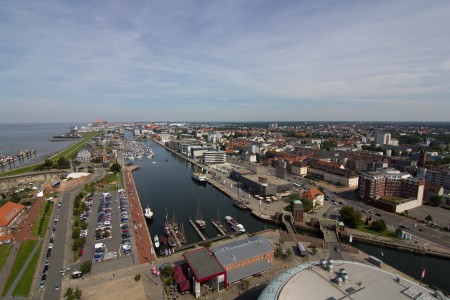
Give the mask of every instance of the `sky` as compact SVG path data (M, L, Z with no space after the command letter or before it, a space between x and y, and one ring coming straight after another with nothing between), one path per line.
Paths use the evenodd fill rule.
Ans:
M282 1L234 0L88 1L31 1L1 0L0 5L0 122L59 122L76 121L91 122L97 119L112 121L343 121L450 121L450 1L391 1L314 1L290 0Z

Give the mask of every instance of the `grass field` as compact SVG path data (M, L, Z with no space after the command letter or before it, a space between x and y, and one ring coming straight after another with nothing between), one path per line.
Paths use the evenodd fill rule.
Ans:
M364 226L360 226L356 229L363 232L372 234L380 236L394 239L398 239L397 235L395 235L395 233L391 231L387 231L387 230L383 232L382 233L371 230L368 227Z
M43 219L42 228L42 232L40 233L42 236L45 235L46 229L48 226L54 203L52 202L46 202L48 201L44 202L39 213L39 215L36 221L33 226L32 230L32 234L37 237L38 237L39 233L39 230L41 219ZM45 210L46 206L50 206L49 207L47 214L45 214Z
M2 270L6 262L6 260L10 253L13 246L14 245L8 244L10 245L1 245L0 248L0 271Z
M24 265L27 259L30 255L34 247L38 241L36 240L28 240L24 241L19 249L10 273L5 285L4 289L1 296L5 296L7 292L10 288L20 271Z
M35 253L25 271L14 291L14 295L28 297L33 281L33 279L35 272L39 259L40 253L42 248L42 244L40 247Z

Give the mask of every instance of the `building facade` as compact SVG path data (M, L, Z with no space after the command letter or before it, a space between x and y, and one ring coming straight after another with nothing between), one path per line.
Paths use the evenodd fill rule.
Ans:
M226 152L224 151L207 151L203 153L201 157L201 163L206 164L222 164L226 162Z
M0 208L0 237L9 235L12 231L16 230L15 229L26 216L26 207L23 205L8 201Z

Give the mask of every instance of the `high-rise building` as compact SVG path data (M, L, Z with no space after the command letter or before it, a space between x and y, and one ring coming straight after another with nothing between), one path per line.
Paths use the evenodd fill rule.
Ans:
M391 143L391 134L389 133L377 133L376 135L376 139L375 143L379 145L390 145Z

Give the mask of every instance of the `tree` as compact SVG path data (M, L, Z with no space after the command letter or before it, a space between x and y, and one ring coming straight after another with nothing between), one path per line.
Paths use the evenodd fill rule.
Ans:
M284 259L290 259L292 256L293 252L291 248L288 248L284 254Z
M121 165L119 163L115 163L111 165L110 170L111 172L118 173L121 171Z
M387 228L387 227L384 220L378 220L371 223L370 229L379 232L384 232Z
M141 278L141 274L139 273L135 275L134 279L136 282L140 280Z
M426 221L431 222L433 219L431 215L427 215L425 218Z
M80 270L83 274L90 273L92 266L92 262L91 260L87 260L89 261L85 261L80 267Z
M431 197L429 201L431 205L436 206L440 206L442 203L442 197L438 195L435 195Z
M303 207L304 211L307 212L312 210L313 208L313 201L309 199L303 199L301 200Z
M74 292L73 288L72 287L71 289L70 286L66 291L63 296L66 300L80 300L82 295L82 291L77 287Z
M57 168L60 169L66 169L70 168L70 161L64 157L60 157L57 162Z
M350 206L346 205L340 209L340 218L343 223L347 226L351 228L356 228L358 225L361 219L361 213L357 210Z
M277 258L279 258L283 256L283 250L281 246L281 245L277 247L274 252L274 256Z
M327 140L322 143L322 148L327 149L325 150L330 151L331 148L336 146L336 142L335 141Z
M288 197L288 198L290 201L297 200L301 199L301 195L298 193L291 193Z
M401 228L397 228L395 231L395 233L399 238L401 236L403 231L402 230Z

